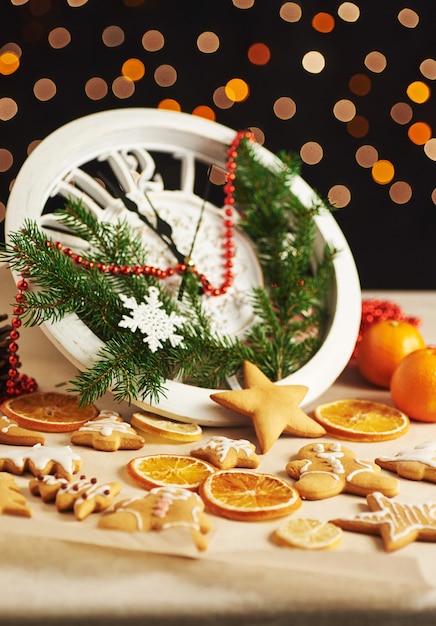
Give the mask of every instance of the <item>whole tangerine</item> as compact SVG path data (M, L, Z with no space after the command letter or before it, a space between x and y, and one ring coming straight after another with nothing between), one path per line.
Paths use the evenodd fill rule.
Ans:
M412 419L425 422L436 422L436 347L430 346L415 351L406 356L397 367L392 375L390 389L392 399L395 405Z
M383 320L370 325L364 332L358 347L357 360L357 366L360 373L366 380L379 387L389 389L392 375L396 368L406 355L416 350L426 348L426 343L419 330L409 322L397 320Z

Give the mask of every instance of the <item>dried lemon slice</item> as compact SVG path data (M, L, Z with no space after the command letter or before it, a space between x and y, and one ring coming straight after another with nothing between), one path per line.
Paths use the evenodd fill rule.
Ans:
M169 440L184 442L192 442L200 439L202 435L202 430L199 425L192 423L185 423L173 421L143 412L136 412L132 414L131 421L132 426L144 432L156 435Z
M338 546L342 538L342 530L337 526L329 522L323 522L318 520L305 518L296 518L285 521L275 532L273 537L279 545L283 545L305 549L332 549Z
M338 438L353 441L384 441L397 438L406 433L410 424L408 416L400 410L382 403L359 399L341 399L336 401L320 405L314 409L314 417L325 429L329 434Z
M205 479L217 469L205 461L185 455L165 454L156 454L134 458L127 465L127 470L130 476L144 488L149 489L166 486L175 486L190 490L196 490Z
M67 432L76 430L99 414L97 407L93 405L80 408L78 396L53 392L35 392L7 399L0 407L4 414L15 421L21 426L34 430L49 432Z
M208 509L214 514L234 520L245 521L254 521L278 518L289 514L301 506L301 499L297 491L288 483L274 475L258 473L247 470L239 470L231 469L217 471L206 478L200 486L200 494Z

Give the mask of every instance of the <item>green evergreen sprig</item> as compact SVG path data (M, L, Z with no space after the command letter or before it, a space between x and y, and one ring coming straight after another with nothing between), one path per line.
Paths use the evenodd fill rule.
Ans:
M111 388L116 399L130 401L135 398L156 403L166 393L165 380L176 378L195 385L216 388L225 385L228 377L239 374L244 360L254 362L271 380L279 380L294 372L312 357L322 343L327 314L325 301L333 276L334 251L326 244L321 261L314 261L315 216L321 208L329 205L320 201L307 208L290 190L290 182L299 172L300 163L297 158L283 153L274 168L268 167L261 161L253 144L244 138L238 149L235 199L241 215L238 225L254 243L264 276L264 286L252 290L252 305L257 321L242 338L224 337L212 331L210 322L204 310L196 276L189 272L184 276L183 300L179 301L166 290L164 284L151 275L118 274L104 273L95 267L98 263L133 266L147 264L147 251L142 241L125 222L110 223L102 222L79 202L70 201L57 215L60 222L77 241L77 249L93 266L78 264L47 238L34 222L26 221L20 231L10 234L11 245L4 249L2 256L17 272L25 271L33 288L26 295L26 305L22 320L28 325L60 320L68 313L75 313L104 343L94 365L78 375L72 382L72 389L79 394L83 405L93 403ZM157 288L165 311L185 317L179 332L184 342L174 346L168 340L156 353L146 347L141 333L118 327L119 321L126 312L120 294L142 303L151 286Z

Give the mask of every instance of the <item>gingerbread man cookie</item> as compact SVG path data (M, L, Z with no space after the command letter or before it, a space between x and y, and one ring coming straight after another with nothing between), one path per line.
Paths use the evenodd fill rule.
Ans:
M26 428L19 426L19 424L5 415L0 414L0 443L14 445L32 446L38 444L45 444L45 437L42 435Z
M140 496L119 502L115 506L115 511L106 513L98 522L99 528L118 530L129 532L141 531L145 532L166 530L179 527L188 528L198 549L204 551L207 547L207 541L205 535L211 530L211 524L209 518L204 512L204 503L197 493L181 488L167 486L152 489L145 497Z
M213 436L207 443L200 447L191 451L192 456L208 461L216 467L220 469L229 469L234 467L257 468L260 462L256 452L255 446L247 440L243 439L234 440L223 436Z
M287 474L298 481L294 485L303 499L312 500L317 500L331 497L343 492L364 496L374 491L378 491L389 497L395 496L399 490L399 483L397 479L379 474L381 470L379 466L374 463L358 459L352 451L338 443L325 443L308 444L298 452L298 460L293 460L286 465Z
M412 480L424 480L432 482L436 482L436 442L425 442L417 445L414 449L401 451L392 457L388 456L382 456L375 459L375 462L382 468L395 472L400 476Z
M71 478L71 476L80 470L82 461L80 456L73 452L70 446L44 446L40 444L36 444L31 448L21 447L8 447L8 451L3 451L0 455L0 471L6 471L15 474L20 475L27 471L31 472L34 475L55 473L65 478Z
M61 477L57 477L46 475L41 475L29 481L29 488L32 494L41 496L44 502L49 502L54 501L58 512L64 512L73 511L76 519L80 521L84 519L94 512L100 512L106 510L112 503L114 497L121 491L121 484L117 482L111 482L99 484L96 478L87 479L86 476L81 476L78 480L72 481L65 480Z
M119 449L139 449L143 447L145 441L128 422L124 421L118 413L110 411L101 411L96 418L86 423L71 435L71 442L74 444L88 446L100 451L115 451Z
M17 515L17 516L32 517L32 510L27 506L25 497L21 493L20 489L11 475L5 472L0 472L0 514Z

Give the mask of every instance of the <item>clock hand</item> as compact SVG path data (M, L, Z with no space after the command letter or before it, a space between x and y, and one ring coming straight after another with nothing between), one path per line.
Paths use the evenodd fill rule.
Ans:
M210 166L207 173L207 180L203 197L204 199L200 211L199 217L197 221L196 227L188 256L187 255L184 262L188 265L193 266L192 255L198 233L200 228L207 200L209 196L210 186L210 173L213 166ZM183 276L178 293L178 300L181 300L183 296L185 285L185 276ZM201 289L199 289L199 293L202 293Z
M156 218L156 226L154 226L147 216L139 212L137 203L130 198L129 198L123 190L115 185L103 174L99 171L98 175L113 195L121 200L127 209L136 213L140 218L152 231L156 233L172 252L178 262L185 263L185 255L178 250L172 238L172 228L170 224L160 217L150 200L147 194L143 192Z

